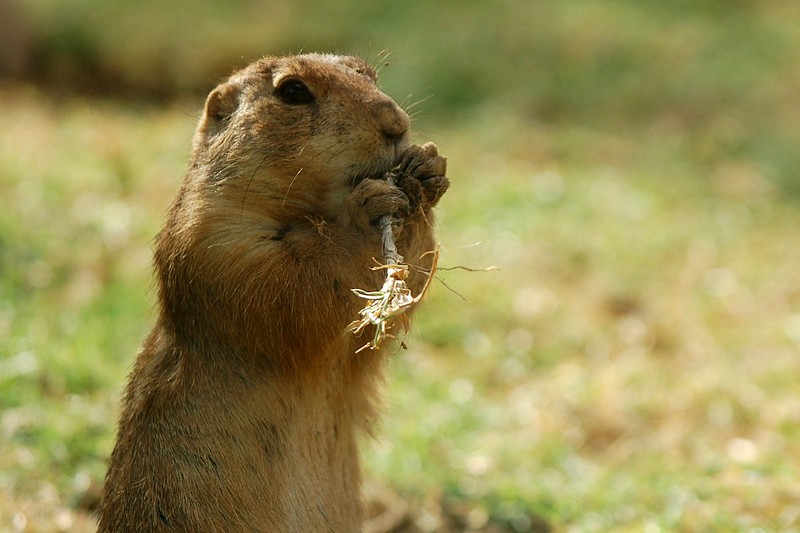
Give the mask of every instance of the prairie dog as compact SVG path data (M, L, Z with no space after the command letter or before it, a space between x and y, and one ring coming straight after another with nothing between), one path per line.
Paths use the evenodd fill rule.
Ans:
M154 257L160 313L138 356L125 393L115 449L112 454L99 513L99 531L181 531L350 532L361 530L360 473L356 437L359 430L368 431L377 414L376 403L386 349L355 351L365 343L344 330L363 304L349 289L381 287L384 273L370 269L382 252L376 220L389 213L404 220L395 234L399 251L408 261L428 269L431 258L421 256L434 248L432 209L447 189L446 160L432 143L421 146L409 143L409 116L376 86L376 72L360 58L310 53L297 56L264 58L235 73L210 93L193 140L190 163L181 189L156 240ZM399 162L404 170L396 186L378 178ZM426 276L413 271L407 283L416 295Z

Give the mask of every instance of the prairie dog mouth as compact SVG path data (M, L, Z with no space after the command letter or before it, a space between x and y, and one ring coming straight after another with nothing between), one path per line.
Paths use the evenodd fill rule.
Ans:
M401 159L401 153L397 153L392 156L379 157L373 160L358 166L354 166L348 174L346 180L349 185L353 187L357 185L365 179L382 179L384 175L398 165Z

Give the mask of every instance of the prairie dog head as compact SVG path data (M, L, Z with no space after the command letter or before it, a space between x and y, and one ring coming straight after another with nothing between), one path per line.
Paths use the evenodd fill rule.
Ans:
M364 177L377 175L389 169L403 150L408 147L409 117L394 101L377 88L375 71L364 61L355 57L320 54L308 54L278 58L266 57L236 73L210 93L193 142L192 169L198 169L205 180L227 187L246 188L247 197L280 200L282 207L309 208L326 204Z

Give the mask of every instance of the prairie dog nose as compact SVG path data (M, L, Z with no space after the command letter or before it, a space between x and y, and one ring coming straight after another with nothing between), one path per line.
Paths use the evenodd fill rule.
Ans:
M389 140L396 140L404 136L408 131L410 127L410 119L404 110L392 100L387 97L377 102L374 106L374 113L379 131Z

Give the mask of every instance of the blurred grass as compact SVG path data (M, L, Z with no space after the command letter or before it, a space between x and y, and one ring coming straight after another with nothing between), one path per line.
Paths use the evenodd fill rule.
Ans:
M407 105L418 100L417 137L436 141L450 160L452 188L439 209L444 266L500 266L494 274L442 270L440 284L418 314L410 349L394 357L381 443L364 445L371 476L411 503L418 526L432 531L448 509L476 530L535 531L543 521L562 531L800 531L800 252L795 245L800 188L800 58L800 5L786 0L756 1L422 2L154 2L38 0L17 5L18 47L21 65L0 89L6 127L0 130L0 417L0 530L91 531L82 503L103 477L126 371L153 318L149 245L183 173L202 94L232 68L262 54L311 49L354 51L376 61L382 48L394 52L381 77L384 90Z
M587 2L419 2L390 3L365 1L324 2L276 0L269 2L207 0L202 2L141 0L135 4L119 0L33 0L17 8L21 38L16 40L21 74L63 93L72 91L165 99L182 93L203 94L230 70L270 51L333 50L359 53L377 61L381 50L390 50L397 60L383 75L388 93L414 101L435 95L418 106L425 116L449 122L466 111L486 105L509 109L530 121L597 128L636 140L644 133L677 145L681 159L709 168L722 159L743 159L795 196L800 191L798 141L800 62L798 58L800 5L790 0L720 1L591 0Z

